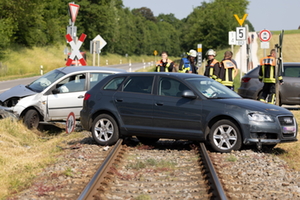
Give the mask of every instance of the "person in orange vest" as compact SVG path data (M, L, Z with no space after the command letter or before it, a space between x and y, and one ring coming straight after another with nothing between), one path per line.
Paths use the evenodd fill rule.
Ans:
M219 61L218 61L215 59L216 53L213 49L209 49L206 53L206 54L208 61L206 66L205 69L204 75L211 78L215 80L218 80L219 72L220 70Z
M260 98L260 101L266 102L266 101L271 104L275 104L275 87L276 79L275 75L276 57L276 50L272 49L267 57L262 58L260 61L259 80L259 81L264 83L263 89L262 90L262 94ZM283 85L283 80L281 75L281 71L279 69L278 79L281 85L282 83Z
M164 50L161 54L162 59L156 62L156 70L154 71L159 72L172 72L174 67L174 65L173 61L168 58L168 53L165 51Z
M220 72L218 81L229 88L229 89L234 90L234 79L238 73L236 61L232 59L233 53L230 51L226 51L224 54L224 59L221 61L220 66Z

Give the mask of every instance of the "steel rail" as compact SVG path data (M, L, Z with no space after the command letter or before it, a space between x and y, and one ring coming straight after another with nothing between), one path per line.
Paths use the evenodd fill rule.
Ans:
M123 139L119 139L115 146L114 147L110 152L102 164L92 178L80 195L77 199L80 200L92 199L94 194L97 192L97 185L101 184L103 177L104 179L103 175L107 173L109 170L109 168L112 164L116 158L122 146Z
M224 190L222 185L219 179L215 169L209 156L207 152L207 150L204 144L205 143L200 143L200 153L204 159L203 160L204 163L207 167L211 176L213 186L216 191L216 198L222 200L227 200L227 197Z

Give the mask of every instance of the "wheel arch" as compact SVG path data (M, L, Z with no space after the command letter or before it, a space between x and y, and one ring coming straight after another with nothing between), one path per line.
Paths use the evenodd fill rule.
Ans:
M36 110L39 115L40 119L40 121L43 121L44 120L44 116L41 114L40 110L33 106L32 106L25 108L20 115L20 117L18 118L23 119L27 111L32 109Z
M216 116L209 120L209 121L206 126L205 133L205 138L206 142L208 140L208 136L210 132L212 126L217 122L221 120L229 120L233 122L238 128L241 134L241 138L243 142L244 136L243 131L241 126L237 119L234 118L230 116L226 115L219 115L217 116Z
M98 110L98 111L94 113L91 117L91 124L92 124L96 117L102 114L107 114L114 118L114 119L116 122L118 126L119 132L121 134L122 134L120 126L120 123L118 119L114 113L108 110ZM92 127L93 126L90 126L90 130Z

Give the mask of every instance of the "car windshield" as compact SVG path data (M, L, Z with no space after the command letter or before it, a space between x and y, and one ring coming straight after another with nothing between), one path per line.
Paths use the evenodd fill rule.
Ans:
M241 98L239 95L225 86L211 79L207 78L200 77L198 78L187 78L186 81L190 83L192 85L202 94L206 97L209 98L216 98L220 99L227 98Z
M40 92L47 88L47 87L60 78L66 74L58 70L54 70L47 73L36 80L28 85L27 84L27 88L31 90L36 92Z

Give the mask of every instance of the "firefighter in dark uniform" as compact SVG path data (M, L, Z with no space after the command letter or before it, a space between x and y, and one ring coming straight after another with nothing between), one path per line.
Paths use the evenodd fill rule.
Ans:
M196 60L197 54L196 50L191 49L187 54L188 56L186 58L182 58L179 65L178 72L185 73L193 73L198 74L198 68L195 63L196 63Z
M168 59L168 53L165 51L161 53L161 55L162 59L156 62L156 70L154 71L159 72L172 72L174 67L174 64L172 60Z
M204 75L211 78L215 80L220 80L218 79L220 68L219 63L220 62L215 59L216 53L213 49L209 49L206 54L208 61L206 66L205 69Z
M262 58L260 61L259 80L259 81L264 83L263 89L262 90L262 94L260 98L260 101L266 102L266 101L271 104L275 104L275 87L276 79L275 75L276 57L276 50L272 49L267 57ZM283 82L283 80L281 75L281 71L279 69L278 79L281 85Z
M220 64L219 82L228 87L229 89L234 90L234 79L236 76L238 72L236 63L232 58L233 53L230 51L226 51L224 54L224 58Z

